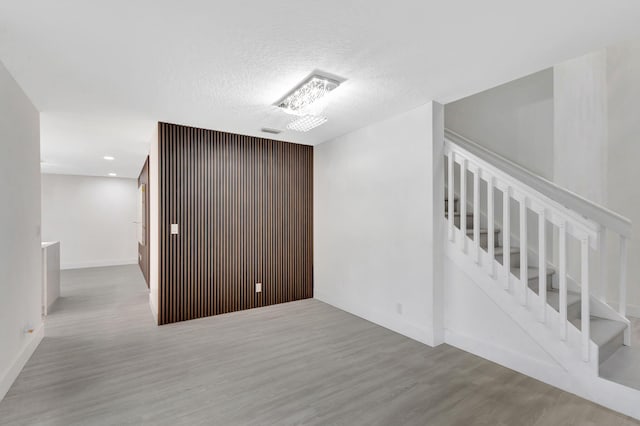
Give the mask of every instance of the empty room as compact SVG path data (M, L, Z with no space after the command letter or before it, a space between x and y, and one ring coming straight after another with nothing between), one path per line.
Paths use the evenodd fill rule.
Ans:
M0 1L0 425L640 425L640 166L640 25L640 5L636 0L540 2L333 1L321 2L266 1Z

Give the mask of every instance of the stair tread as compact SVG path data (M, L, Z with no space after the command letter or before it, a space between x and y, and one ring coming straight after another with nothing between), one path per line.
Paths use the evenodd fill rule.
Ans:
M454 211L454 216L461 216L461 213L458 211ZM468 212L467 211L466 216L473 216L473 212ZM445 211L445 217L448 217L448 211Z
M610 341L624 331L627 326L623 322L591 316L590 321L590 336L592 341L598 346L602 346ZM575 326L580 329L581 327L581 319L575 319L570 321Z
M474 228L471 227L466 229L466 233L469 235L473 235L474 231ZM487 233L488 233L488 229L486 228L480 228L479 231L480 234ZM498 228L494 228L494 233L498 233L500 231Z
M497 255L502 255L504 252L504 248L503 246L499 246L494 248L494 254ZM519 253L520 251L519 247L510 247L510 253L512 254Z
M539 277L539 268L533 267L529 267L527 273L528 277L528 281ZM512 272L515 276L520 277L520 274L521 268L517 267L518 268L512 268ZM552 268L547 268L547 276L551 275L555 273L555 270Z
M555 310L559 312L559 308L560 304L559 302L560 296L558 289L547 290L547 303ZM567 291L567 305L568 307L580 302L581 300L581 296L578 292Z

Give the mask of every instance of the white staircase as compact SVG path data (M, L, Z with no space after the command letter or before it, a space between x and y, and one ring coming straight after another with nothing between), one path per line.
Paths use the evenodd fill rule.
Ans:
M631 223L626 219L532 174L507 160L448 130L445 134L445 207L446 231L445 254L460 268L506 313L558 363L575 381L585 388L590 399L636 417L640 416L640 392L634 389L621 391L623 402L618 405L608 395L590 391L593 386L611 389L599 376L601 364L617 352L631 346L631 323L626 317L626 291L627 243L631 235ZM616 268L615 290L611 288L609 274ZM617 236L617 247L609 247L608 235ZM616 264L610 266L609 262L611 250L615 251ZM628 408L635 397L638 409ZM614 303L610 303L609 298L615 292L617 297Z

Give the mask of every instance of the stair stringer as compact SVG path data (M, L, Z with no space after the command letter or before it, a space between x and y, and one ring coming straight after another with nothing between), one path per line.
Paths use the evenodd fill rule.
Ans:
M579 347L580 341L580 331L570 324L568 326L568 338L566 342L560 340L557 325L559 321L559 314L549 307L546 324L539 321L539 311L529 305L525 307L521 303L517 293L508 292L501 287L503 283L493 279L487 274L487 270L483 263L477 264L466 254L460 250L458 238L453 243L446 238L445 247L445 255L459 268L492 300L494 304L516 323L518 327L547 353L559 366L559 371L564 373L564 377L533 376L527 371L516 370L551 385L634 418L640 419L640 391L602 378L597 376L597 346L591 341L591 359L589 363L582 361ZM501 265L496 262L496 272L501 273ZM536 294L535 299L529 298L530 304L532 300L538 301ZM513 369L514 365L504 365ZM456 346L455 342L450 343Z

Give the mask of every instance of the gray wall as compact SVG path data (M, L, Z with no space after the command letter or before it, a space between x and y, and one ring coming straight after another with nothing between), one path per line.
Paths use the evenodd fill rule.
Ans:
M445 106L445 127L475 141L493 151L541 176L551 180L553 175L553 69L548 69L451 103Z
M41 315L41 252L40 229L40 176L39 113L8 72L0 62L0 348L0 398L2 398L43 335ZM35 329L33 334L25 333L26 328Z

